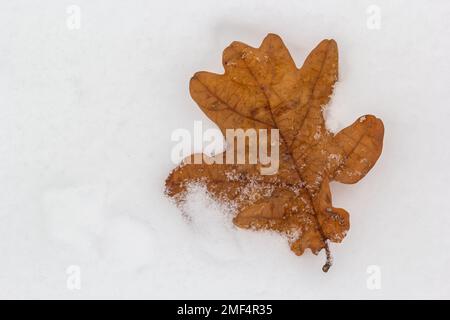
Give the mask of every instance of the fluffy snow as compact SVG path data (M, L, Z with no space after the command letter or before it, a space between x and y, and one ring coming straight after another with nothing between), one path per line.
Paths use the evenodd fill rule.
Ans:
M121 1L115 0L37 1L1 1L0 7L0 298L336 298L450 298L448 272L450 265L450 147L450 89L450 18L450 4L446 1L270 1ZM184 216L163 194L164 180L175 164L170 161L172 132L180 127L192 130L195 120L202 120L204 128L215 128L189 97L188 82L195 70L222 72L221 51L234 39L257 46L269 31L282 36L298 65L321 39L334 38L338 42L340 55L340 77L327 112L327 125L336 132L365 114L374 114L384 120L386 132L384 152L373 170L357 185L332 184L334 204L351 212L351 228L342 245L331 244L335 264L326 275L321 271L325 254L297 257L289 250L286 239L274 234L239 230L232 225L230 214L198 190L187 200ZM70 4L80 9L80 29L66 22L74 11ZM79 270L80 289L66 286L74 270ZM373 21L374 8L380 12L379 24ZM370 285L380 271L379 286Z

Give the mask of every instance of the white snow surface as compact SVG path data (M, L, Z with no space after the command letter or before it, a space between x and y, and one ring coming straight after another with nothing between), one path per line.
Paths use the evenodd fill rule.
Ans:
M450 3L446 1L301 1L287 0L169 1L119 0L33 1L0 1L0 298L285 298L289 299L322 298L450 298L450 145ZM298 65L322 38L335 38L339 46L340 79L326 112L328 126L336 132L365 114L373 114L383 119L386 129L383 154L369 174L356 185L332 184L334 205L349 210L352 226L343 244L331 244L335 264L326 275L321 270L325 254L294 256L284 238L273 233L240 230L232 225L230 214L200 191L192 193L186 204L187 217L163 194L165 177L177 165L170 161L172 131L179 128L193 129L194 120L202 120L205 128L215 128L188 95L188 82L193 73L202 69L222 73L221 52L234 39L257 46L269 31L281 35ZM68 5L77 5L81 11L80 29L67 28ZM367 28L368 7L374 5L380 9L380 29ZM70 266L79 266L82 287L72 290L67 285ZM373 265L380 267L381 283L379 290L367 285Z

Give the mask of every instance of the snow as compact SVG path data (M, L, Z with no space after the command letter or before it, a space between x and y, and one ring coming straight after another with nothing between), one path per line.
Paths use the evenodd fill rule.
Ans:
M450 264L449 142L450 132L449 50L450 4L446 1L339 1L263 1L191 1L187 7L186 1L99 1L77 0L70 3L80 10L80 29L70 17L69 3L53 0L33 1L18 0L0 2L0 254L0 298L344 298L450 298L448 271ZM185 215L163 195L164 180L175 164L170 161L173 131L180 128L192 129L195 120L202 120L204 128L214 128L189 97L188 82L193 73L200 70L222 72L221 51L235 39L257 46L269 31L282 36L298 65L322 38L335 38L339 45L340 74L331 103L327 107L327 125L336 132L365 114L373 114L384 120L386 132L383 155L369 174L357 185L332 184L334 204L350 211L351 228L343 244L331 244L335 264L326 275L321 271L325 254L294 256L283 237L272 233L260 233L235 229L227 212L198 190L189 197ZM80 271L80 289L66 286L75 269ZM375 271L379 270L381 287L371 285ZM379 24L372 18L379 8Z

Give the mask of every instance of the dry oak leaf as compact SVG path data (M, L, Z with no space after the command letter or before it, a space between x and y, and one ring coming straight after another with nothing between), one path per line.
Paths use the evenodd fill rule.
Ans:
M308 248L315 254L325 248L327 260L322 269L327 272L332 263L328 241L341 242L349 229L349 214L343 209L333 207L329 185L330 181L352 184L363 178L374 165L382 151L384 129L382 121L371 115L366 115L359 118L350 126L335 134L326 129L323 108L329 101L338 73L338 50L335 40L323 40L307 57L302 67L298 69L280 37L269 33L258 49L239 42L234 42L223 51L224 74L220 75L207 72L198 72L191 78L190 91L192 97L206 115L217 124L224 135L226 129L278 129L280 137L280 159L278 172L273 175L260 175L261 164L194 164L194 157L202 157L210 163L212 159L200 154L193 155L170 173L166 181L166 193L178 201L182 201L190 184L196 182L202 182L214 197L231 204L236 208L235 225L244 228L275 230L288 236L291 248L299 256ZM215 157L226 157L222 154Z

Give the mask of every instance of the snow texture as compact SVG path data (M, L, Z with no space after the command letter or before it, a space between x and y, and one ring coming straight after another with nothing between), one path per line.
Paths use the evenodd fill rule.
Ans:
M33 1L1 1L0 7L0 298L291 298L450 298L448 272L450 265L450 125L450 36L450 3L446 1L287 1L169 1L119 0ZM201 189L191 195L185 205L185 215L163 195L164 179L176 165L170 161L172 131L179 128L193 129L194 120L202 120L205 128L215 128L189 97L188 82L195 70L222 72L221 52L233 39L256 46L269 31L282 36L298 65L322 38L335 38L340 51L340 77L327 112L327 125L335 132L369 112L383 119L386 131L384 152L373 170L357 185L332 184L335 206L346 208L351 213L351 228L342 245L331 244L335 263L327 275L322 272L323 252L318 258L309 252L299 258L289 251L286 239L276 234L240 230L232 225L230 214L207 197ZM80 289L67 286L75 265L80 272ZM80 8L80 29L70 18ZM379 286L373 286L374 271L380 271ZM380 14L379 25L372 18L378 7Z

